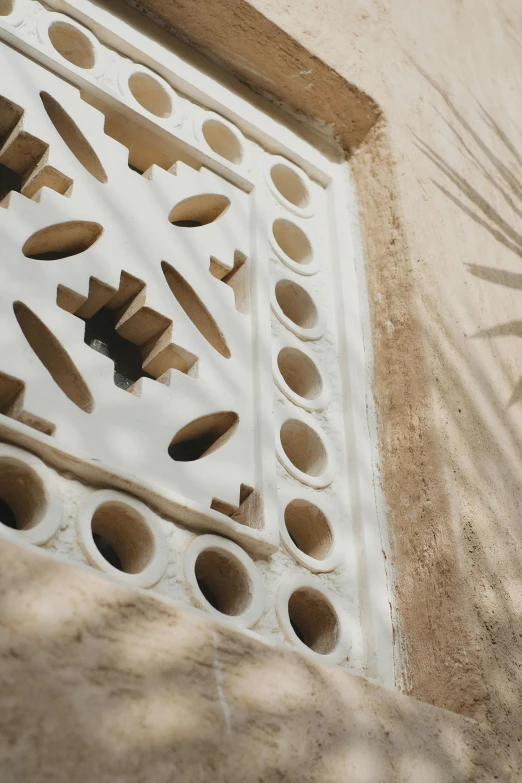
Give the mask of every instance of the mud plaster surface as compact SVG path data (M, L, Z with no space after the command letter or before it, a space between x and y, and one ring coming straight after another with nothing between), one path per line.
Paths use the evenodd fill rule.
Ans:
M336 668L319 666L298 654L265 645L205 618L57 561L1 540L0 600L3 620L0 630L0 726L4 749L0 755L0 777L5 783L86 781L133 783L183 781L189 783L271 782L276 781L351 783L484 782L503 778L501 765L490 750L487 731L467 719L392 693Z

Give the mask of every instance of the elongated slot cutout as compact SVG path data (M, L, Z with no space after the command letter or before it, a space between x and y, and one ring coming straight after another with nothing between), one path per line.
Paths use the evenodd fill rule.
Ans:
M211 346L225 358L230 358L231 354L224 336L206 307L193 289L177 270L166 262L162 262L162 270L169 288L184 311L198 330Z
M194 461L211 454L224 445L233 434L237 426L239 419L236 413L229 411L207 415L194 420L178 431L172 441L168 450L169 456L175 461Z
M29 345L64 394L83 411L90 413L94 408L94 400L84 380L66 350L48 328L24 303L18 301L13 304L14 315Z
M171 211L169 217L169 221L174 225L180 227L194 227L203 226L213 222L223 215L230 206L230 201L227 197L217 194L203 194L190 197L178 203Z
M40 96L44 107L50 120L66 145L82 166L96 179L102 183L107 183L107 175L96 153L77 125L63 108L49 93L41 92Z
M81 253L90 248L101 236L103 229L98 223L83 221L69 221L45 227L36 232L28 238L23 247L23 252L26 257L36 260L48 261L64 259Z

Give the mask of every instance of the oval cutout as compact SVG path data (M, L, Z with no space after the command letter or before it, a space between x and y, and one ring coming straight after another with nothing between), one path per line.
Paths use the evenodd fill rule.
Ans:
M171 291L186 314L201 334L213 348L225 358L230 358L231 354L224 337L212 316L196 293L180 273L164 260L161 265L163 273Z
M47 261L64 259L82 253L93 245L99 238L103 232L102 226L97 223L85 221L69 221L48 226L36 232L28 238L22 249L23 254L28 258Z
M239 418L235 412L225 411L204 416L194 420L179 430L172 440L168 450L169 456L175 461L185 462L198 460L212 453L225 444L233 434L237 426Z
M96 153L76 124L58 102L48 92L40 92L40 97L47 114L50 120L66 145L82 166L97 180L102 183L106 183L108 179L105 171Z
M93 68L96 62L96 57L93 45L87 36L76 26L65 21L56 21L49 26L48 33L50 42L57 52L65 59L72 64L80 68L89 70Z
M172 103L169 95L167 91L157 79L146 73L139 71L132 74L128 80L128 84L130 91L135 99L145 110L158 117L163 118L168 118L172 113Z
M201 195L193 196L179 202L171 211L169 217L169 221L174 225L178 227L197 227L206 225L213 222L222 215L223 215L230 205L230 201L226 196L215 194L203 194Z
M18 301L13 304L14 315L27 341L34 352L46 369L65 395L82 410L90 414L94 408L94 400L88 387L69 355L58 340L43 322L22 302Z
M206 142L213 151L218 155L235 164L239 164L243 156L243 149L240 141L238 137L229 127L222 122L216 119L207 119L202 126L202 132Z

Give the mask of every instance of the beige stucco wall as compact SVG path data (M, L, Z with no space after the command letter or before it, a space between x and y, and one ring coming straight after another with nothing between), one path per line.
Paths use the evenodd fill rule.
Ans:
M0 756L4 780L227 781L479 781L520 779L522 767L519 738L522 703L522 551L520 510L522 465L522 363L517 350L522 328L517 310L522 290L522 12L516 0L352 2L204 1L149 0L144 4L163 14L177 32L212 53L249 82L332 126L345 145L358 145L351 164L357 188L372 323L381 479L388 510L399 678L410 697L392 694L343 672L318 667L289 652L276 651L179 610L2 542L2 717L10 748Z
M487 730L470 720L390 692L334 667L325 667L285 649L268 646L202 616L110 582L93 573L51 559L2 540L0 579L1 624L0 631L0 731L1 735L0 780L10 782L155 783L235 783L318 783L409 783L484 782L505 778Z

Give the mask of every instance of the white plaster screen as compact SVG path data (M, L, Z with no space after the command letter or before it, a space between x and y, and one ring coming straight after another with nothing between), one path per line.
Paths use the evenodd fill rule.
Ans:
M0 266L0 513L2 534L173 601L178 601L255 632L270 643L289 643L307 654L388 680L391 660L383 561L377 525L365 407L365 370L353 259L346 221L346 172L341 159L324 155L289 128L140 30L83 1L54 12L32 0L0 0Z

